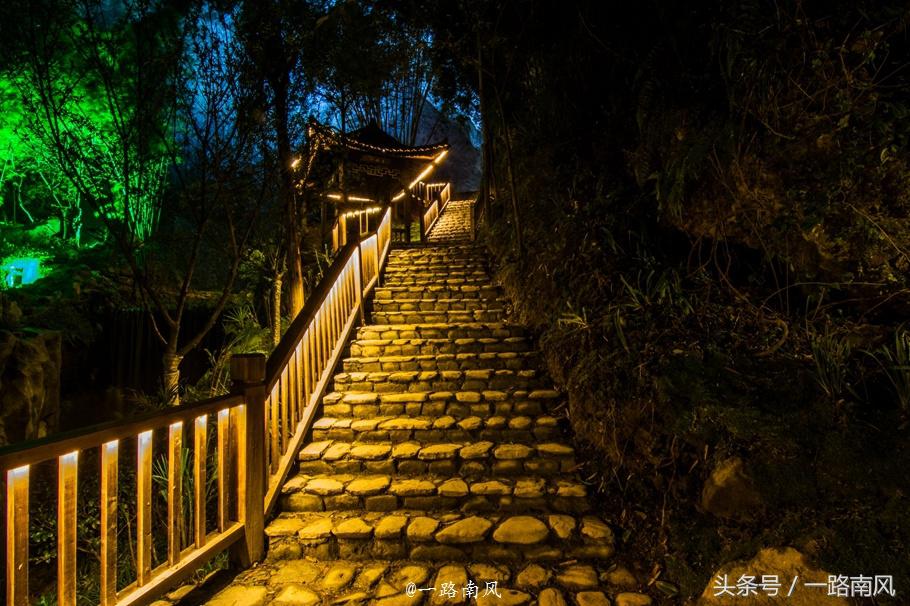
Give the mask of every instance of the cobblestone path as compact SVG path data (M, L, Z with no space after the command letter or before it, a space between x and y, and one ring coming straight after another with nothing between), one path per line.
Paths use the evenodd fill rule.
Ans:
M284 486L280 514L268 524L269 551L265 563L243 572L208 603L213 606L301 605L374 603L385 606L476 604L562 606L648 605L651 599L629 590L628 571L613 568L614 538L611 528L591 510L586 487L577 476L575 453L565 429L561 397L542 370L538 355L522 327L506 323L508 304L489 276L484 251L469 244L393 250L381 285L376 288L370 325L359 328L312 432L299 457L299 470ZM465 234L464 221L470 221L470 206L451 202L433 232L444 241Z

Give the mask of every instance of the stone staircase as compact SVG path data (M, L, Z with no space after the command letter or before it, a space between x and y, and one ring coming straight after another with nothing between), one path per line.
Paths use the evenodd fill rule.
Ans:
M484 251L469 244L394 250L373 299L372 323L359 329L323 403L323 415L313 426L311 439L299 453L299 468L282 489L280 512L267 526L268 556L264 564L243 572L208 604L219 605L376 603L384 606L470 603L507 605L590 606L651 604L646 595L621 592L613 565L614 539L611 527L591 511L587 487L578 479L576 455L566 432L562 398L541 369L539 355L521 327L507 322L508 304L487 273ZM459 202L452 202L433 231L444 239L457 232L466 215Z
M451 200L446 206L444 211L435 224L428 236L428 241L433 244L448 243L460 243L472 240L472 222L473 200Z

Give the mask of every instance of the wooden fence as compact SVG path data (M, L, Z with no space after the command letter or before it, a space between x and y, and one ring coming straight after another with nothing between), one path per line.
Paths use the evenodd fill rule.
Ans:
M232 394L147 415L0 450L0 471L5 479L6 605L23 606L29 604L30 475L35 466L56 464L57 599L59 606L75 606L77 597L78 482L88 477L100 487L98 517L100 603L104 606L149 604L227 548L240 565L248 565L264 557L264 522L277 503L280 489L293 464L293 460L314 419L315 411L355 324L363 319L363 301L377 282L391 245L391 209L386 208L376 229L359 242L346 244L268 359L258 354L234 356L230 362L234 384ZM135 478L135 521L129 529L135 573L133 582L118 590L118 515L123 457L130 457L130 479ZM153 463L156 442L166 458L166 524L153 524ZM216 520L207 519L209 479L215 480ZM190 524L186 519L184 487L191 486ZM80 468L80 459L98 460L97 466ZM166 552L156 557L155 545L166 544ZM185 479L191 471L192 483Z

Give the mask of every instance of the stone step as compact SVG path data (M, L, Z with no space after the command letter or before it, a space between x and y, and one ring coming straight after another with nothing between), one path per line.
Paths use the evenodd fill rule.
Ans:
M410 286L381 286L376 288L374 292L374 301L401 299L492 299L502 298L502 290L496 285L460 285L450 286L444 285Z
M454 285L465 285L488 286L493 284L491 277L486 272L474 271L466 272L462 271L442 272L435 272L415 270L408 272L383 273L380 278L379 287L388 286L392 287L401 286L415 286Z
M313 475L299 474L290 478L282 488L281 503L284 512L357 511L393 511L398 510L421 511L502 512L584 513L590 510L586 486L580 482L554 477L545 478L520 476L466 481L460 477L442 476L420 476L413 478L398 478L387 475L319 474Z
M455 370L508 369L517 370L540 367L540 355L536 352L490 352L484 353L403 355L393 355L373 357L369 356L348 357L343 360L343 372L368 372L381 371L390 372L420 370Z
M491 279L489 275L483 274L462 275L455 277L445 274L413 274L395 274L387 278L384 274L380 278L380 286L432 286L443 285L452 286L471 285L482 286L491 284Z
M434 322L436 323L383 325L366 325L357 329L357 340L388 339L506 339L512 337L522 337L526 335L526 331L523 326L501 322L462 322L450 323Z
M413 246L402 248L393 248L390 253L390 257L408 257L413 256L454 254L463 253L472 254L483 258L487 258L487 253L484 247L474 244L466 243L465 244L437 246L431 245Z
M388 313L399 312L425 312L474 311L496 309L504 309L507 305L507 301L503 298L462 298L420 298L412 299L406 298L384 299L377 299L373 301L373 313L384 312Z
M610 559L614 553L614 538L612 529L597 516L573 516L559 513L547 514L513 515L506 513L442 513L431 515L401 511L386 512L331 512L282 513L267 526L270 559L295 559L303 557L324 560L414 559L423 561L478 562L539 562L556 563L568 560L588 561ZM597 572L591 566L578 580L579 584L599 584Z
M468 311L462 310L428 311L374 311L370 316L372 322L378 324L430 323L499 322L506 318L506 310L501 308L491 308Z
M460 338L456 339L438 338L390 339L365 339L353 341L350 347L350 357L403 356L452 354L456 355L501 352L526 352L532 350L532 343L525 337L492 337L490 338Z
M471 603L482 606L562 606L567 604L582 606L610 606L612 596L621 606L644 605L653 603L645 595L629 592L628 581L629 572L623 567L616 568L612 560L584 562L531 563L512 560L505 563L472 562L468 561L451 562L402 559L359 560L355 562L293 558L296 549L283 549L282 559L269 559L262 565L240 574L237 581L216 594L211 606L267 604L274 606L313 606L321 604L348 605L370 604L374 606L454 606ZM387 521L391 531L401 521ZM621 586L613 581L623 581Z
M312 441L339 440L363 443L399 442L414 441L424 444L436 443L486 441L523 443L527 444L560 440L564 435L557 417L542 415L537 417L523 416L504 417L500 416L468 416L459 420L449 416L380 416L354 419L350 417L322 417L313 424Z
M444 262L441 261L422 264L412 264L410 259L406 260L394 260L390 259L387 263L384 270L387 275L398 273L402 273L409 274L413 273L432 274L440 274L449 275L454 277L460 274L476 274L480 273L487 274L488 268L487 263L480 261L473 261L467 260L459 262L450 261Z
M429 391L496 391L531 390L543 389L547 386L547 382L536 369L517 370L501 369L499 370L463 370L379 372L371 372L339 373L334 376L334 391L342 392L353 391L363 391L379 393L395 393Z
M470 263L480 265L486 265L488 260L487 256L480 252L457 251L451 251L443 250L430 252L423 249L419 254L401 255L391 255L389 258L389 263L416 266L414 265L434 264L449 265L453 263Z
M449 416L459 420L473 416L538 416L546 414L555 414L557 409L563 406L563 398L556 390L541 389L529 392L525 390L515 390L508 392L496 390L454 392L450 391L437 391L386 393L352 391L342 392L332 392L323 397L323 414L329 417L343 418L347 417L362 418L381 416L424 416L437 418Z
M398 442L360 443L327 440L307 444L298 454L299 472L305 474L378 474L404 476L437 475L459 475L465 478L477 478L527 475L548 476L572 473L576 468L574 449L560 442L528 444L499 443L488 441L423 444L419 442Z

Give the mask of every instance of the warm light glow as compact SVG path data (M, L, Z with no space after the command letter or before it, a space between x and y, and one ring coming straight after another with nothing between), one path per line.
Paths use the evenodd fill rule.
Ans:
M392 198L392 201L397 201L404 197L407 191L403 190L401 192Z
M180 431L182 429L183 423L182 421L178 421L174 423L173 423L169 426L169 430L172 432Z
M138 442L140 448L144 450L150 447L153 433L152 430L148 430L139 434L137 438Z
M207 424L207 415L203 415L195 418L195 423L197 430L202 431L204 430Z
M119 440L115 440L108 442L103 445L104 449L109 453L115 452L118 448Z
M291 165L290 165L292 169L296 169L300 164L302 159L298 156L292 160Z
M449 150L442 150L433 161L433 164L437 164L447 155L448 151Z
M218 411L218 414L219 422L226 421L228 420L230 412L229 409L225 409Z
M408 187L408 189L411 189L431 173L435 167L435 160L434 163L427 166L427 168L413 181L412 181Z
M69 464L73 464L77 463L79 451L74 451L60 456L61 463Z
M374 200L370 198L354 196L348 196L347 199L348 201L361 202L373 202ZM342 200L342 195L338 193L333 193L331 194L327 194L326 198L327 197L334 200Z
M9 478L12 479L28 475L29 469L29 465L25 465L20 467L9 470L8 473Z
M369 208L350 211L341 214L340 217L346 218L351 217L358 216L362 214L372 214L380 211L383 207L369 207Z

